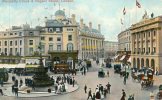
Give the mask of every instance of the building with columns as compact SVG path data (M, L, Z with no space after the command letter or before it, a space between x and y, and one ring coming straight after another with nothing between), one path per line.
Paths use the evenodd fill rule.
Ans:
M92 26L92 22L89 22L89 26L87 26L83 23L83 19L80 20L79 33L79 58L82 59L92 58L94 59L103 58L104 56L104 37L101 33L101 27L99 23L98 25L98 29L94 29Z
M141 21L138 23L132 25L130 29L131 30L131 34L132 40L131 38L132 47L132 51L131 55L132 59L131 58L132 63L132 67L136 67L139 68L144 67L148 67L153 68L154 71L157 70L162 74L162 41L160 40L162 37L162 16L160 16L153 18L149 18L146 16L144 16L142 21Z

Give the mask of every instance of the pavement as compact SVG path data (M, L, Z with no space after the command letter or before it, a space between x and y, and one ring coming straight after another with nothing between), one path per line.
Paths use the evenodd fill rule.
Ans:
M78 75L74 76L79 86L79 89L71 93L66 94L62 95L54 96L54 95L46 97L36 97L38 98L30 97L31 98L17 97L2 96L1 95L0 100L87 100L88 94L84 93L84 88L85 84L87 85L87 89L91 88L93 94L95 91L95 89L97 85L102 84L105 88L105 85L109 82L111 85L111 93L106 96L105 100L120 100L120 99L122 95L122 89L124 89L126 93L126 100L128 99L129 95L130 95L134 94L135 98L135 100L150 100L150 93L153 92L155 96L157 94L159 85L162 84L162 75L156 76L154 76L154 86L147 89L141 90L141 86L139 82L133 81L131 77L128 78L127 83L125 86L123 83L124 78L121 78L119 74L115 74L113 68L107 69L109 68L104 68L105 72L105 74L108 69L109 71L109 76L110 77L106 76L103 78L98 78L98 72L99 66L96 65L94 61L92 64L92 68L90 68L88 73L85 74L87 75L81 75L81 73L77 73L77 74Z

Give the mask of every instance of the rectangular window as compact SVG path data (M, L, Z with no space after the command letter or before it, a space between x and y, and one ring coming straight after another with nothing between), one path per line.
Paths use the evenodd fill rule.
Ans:
M156 53L156 47L153 47L153 53Z
M61 37L57 37L57 41L61 41Z
M41 37L41 40L45 40L45 37Z
M61 45L57 45L57 50L60 51L61 49Z
M51 37L49 37L49 41L53 41L53 38Z
M72 35L68 35L68 41L72 41Z
M20 48L20 56L22 52L22 48Z
M33 48L31 46L29 49L29 54L32 55L33 55Z
M17 46L17 39L15 42L15 46Z
M10 48L10 54L12 54L13 50L12 52L12 48Z
M148 32L148 37L150 37L150 32Z
M22 40L20 40L20 45L22 45Z
M7 46L7 41L5 41L5 46Z
M13 35L13 33L10 33L10 35Z
M29 40L29 45L33 45L33 40Z
M156 36L156 31L154 31L154 36Z
M49 46L49 51L53 51L53 45L51 43Z
M150 53L150 46L148 49L148 53Z
M7 48L5 48L5 55L7 55Z
M0 42L0 47L1 45L1 40Z
M18 52L18 49L16 47L15 49L15 54L19 53Z
M13 44L12 40L11 42L10 40L10 46L14 45Z
M41 45L41 52L44 53L45 51L45 45Z

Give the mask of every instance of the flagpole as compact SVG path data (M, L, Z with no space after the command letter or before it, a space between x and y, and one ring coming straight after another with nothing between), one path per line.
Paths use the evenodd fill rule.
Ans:
M137 4L136 7L136 22L134 23L137 23ZM137 3L137 0L136 1Z

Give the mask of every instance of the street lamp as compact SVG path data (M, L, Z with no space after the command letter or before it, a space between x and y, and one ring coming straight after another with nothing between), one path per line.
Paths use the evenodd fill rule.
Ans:
M127 58L126 60L127 54L126 47L124 51L125 56L124 61L123 59L125 68L124 81L124 85L126 85L127 72L126 70Z

